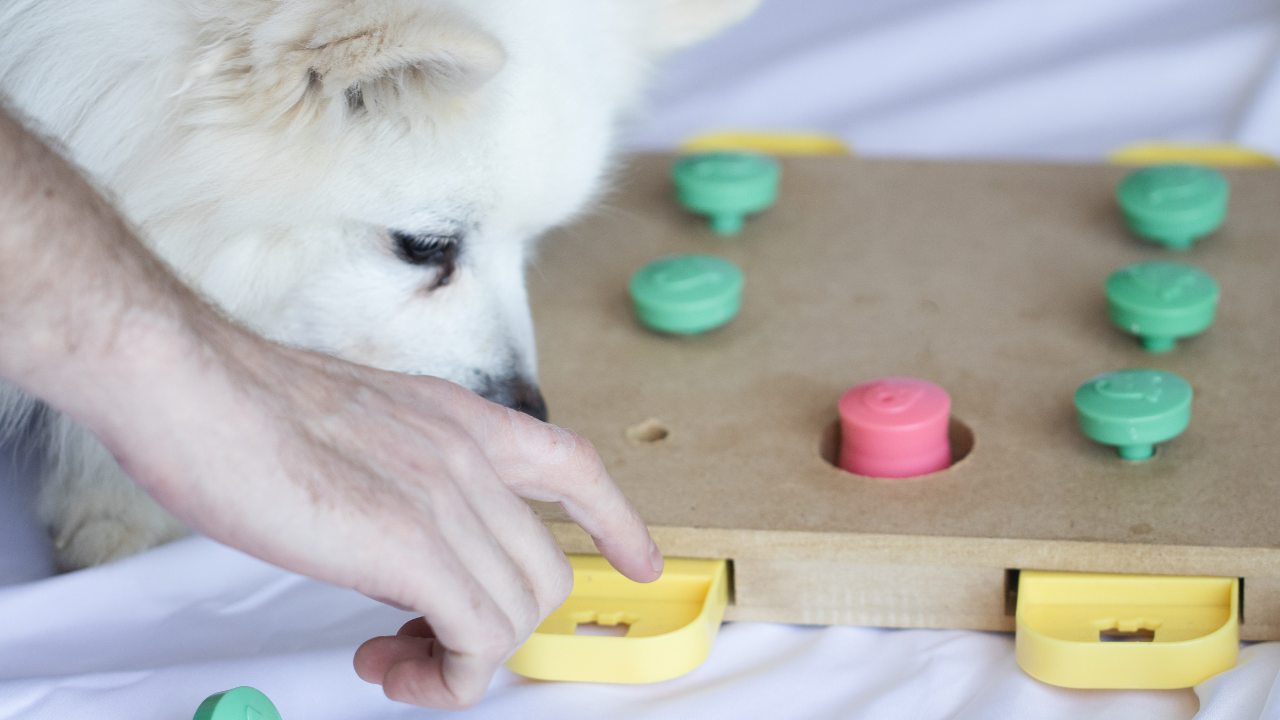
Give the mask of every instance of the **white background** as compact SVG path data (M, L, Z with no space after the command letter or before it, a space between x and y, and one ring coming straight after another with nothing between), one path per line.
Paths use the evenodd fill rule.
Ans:
M631 134L632 145L647 148L670 146L688 134L713 126L824 130L841 136L861 154L882 156L979 157L1096 160L1120 144L1152 138L1197 141L1237 141L1280 152L1280 87L1270 88L1280 28L1280 12L1271 0L767 0L753 17L724 34L673 59L656 84L650 116Z

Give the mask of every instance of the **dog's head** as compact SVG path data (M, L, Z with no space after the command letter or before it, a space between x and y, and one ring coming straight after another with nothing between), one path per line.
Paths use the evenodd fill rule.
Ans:
M537 386L534 338L524 285L524 263L532 239L581 210L601 188L620 116L634 105L649 67L660 54L710 34L749 12L759 0L502 0L450 3L439 0L191 0L189 63L166 98L164 122L152 125L133 156L109 180L157 250L186 278L251 327L273 338L386 369L446 377L499 402L539 415L546 414Z

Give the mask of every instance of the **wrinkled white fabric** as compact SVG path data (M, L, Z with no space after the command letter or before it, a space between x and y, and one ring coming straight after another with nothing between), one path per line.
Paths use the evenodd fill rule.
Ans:
M359 596L280 571L206 539L192 538L107 567L51 578L48 541L32 518L30 485L10 469L0 481L0 720L187 719L205 696L237 685L254 685L271 696L288 720L364 719L442 717L569 720L593 718L947 719L1123 718L1280 719L1280 642L1246 646L1237 667L1191 691L1070 691L1037 683L1016 669L1010 635L977 632L804 627L747 623L726 624L707 663L683 678L643 687L529 682L503 670L478 708L456 715L397 705L354 676L350 657L362 639L393 632L409 616ZM1266 0L768 0L758 15L718 39L680 55L658 80L654 108L628 135L632 147L669 147L690 132L717 127L816 129L840 134L863 154L1097 160L1119 144L1143 139L1236 140L1280 155L1280 4Z
M836 133L865 155L1099 160L1118 145L1141 140L1238 141L1280 154L1280 79L1274 77L1280 32L1280 6L1269 0L770 0L754 16L726 33L675 58L659 77L651 112L629 137L633 147L667 148L689 134L710 128L809 129Z
M355 676L350 663L356 645L370 635L391 633L411 616L359 596L276 569L204 538L192 538L109 566L0 589L0 719L25 720L84 717L138 720L187 718L206 695L238 685L253 685L273 699L287 720L448 716L392 703ZM750 623L725 624L707 662L691 674L665 683L631 686L533 682L502 670L482 703L461 718L568 720L602 718L966 718L1190 718L1197 708L1193 692L1088 692L1063 690L1038 683L1017 670L1008 634L950 631L804 627Z
M1280 642L1257 643L1243 648L1236 667L1232 670L1210 679L1195 689L1203 707L1196 720L1229 720L1262 718L1273 720L1280 717L1280 698L1272 699L1280 677Z

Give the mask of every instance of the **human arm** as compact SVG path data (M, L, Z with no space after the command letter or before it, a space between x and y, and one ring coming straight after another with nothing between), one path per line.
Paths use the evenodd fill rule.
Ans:
M0 375L86 426L111 451L123 469L167 510L194 530L270 562L424 614L398 638L374 639L356 654L357 671L396 699L441 707L464 707L479 699L498 664L568 595L572 576L563 554L521 497L561 503L621 572L642 582L660 575L661 558L640 518L609 477L590 443L572 433L491 403L443 380L389 373L266 341L229 321L187 288L141 244L113 209L59 157L7 115L0 117Z

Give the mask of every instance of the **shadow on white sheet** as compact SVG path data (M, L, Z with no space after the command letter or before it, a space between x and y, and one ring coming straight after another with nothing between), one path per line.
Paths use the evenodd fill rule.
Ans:
M26 582L47 577L53 573L52 544L47 534L37 521L35 512L36 492L33 469L37 461L32 452L24 452L20 441L0 447L0 586Z

